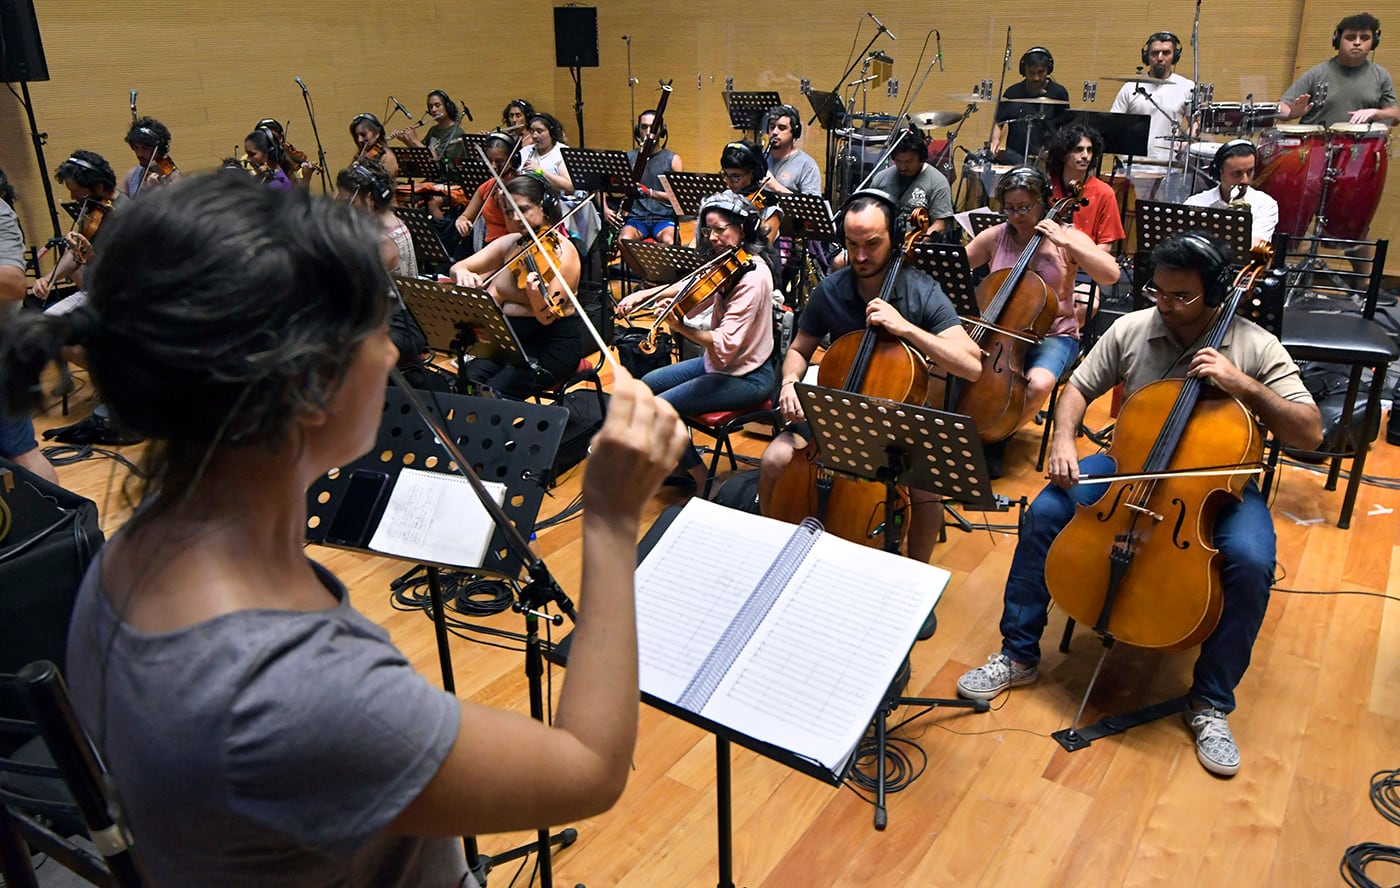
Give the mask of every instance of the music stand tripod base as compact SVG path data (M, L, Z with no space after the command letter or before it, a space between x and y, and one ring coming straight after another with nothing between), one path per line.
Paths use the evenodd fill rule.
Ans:
M893 519L894 488L901 484L972 504L995 504L975 423L970 417L798 382L796 391L810 425L821 461L826 467L886 485L885 549L898 552L898 525ZM904 705L928 708L962 708L984 713L989 710L988 700L900 696L901 682L898 676L874 717L877 760L875 830L884 830L889 822L886 803L887 716L895 708Z

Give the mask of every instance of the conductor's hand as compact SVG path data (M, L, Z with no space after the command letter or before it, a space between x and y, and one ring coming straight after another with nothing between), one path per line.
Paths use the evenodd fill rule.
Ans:
M666 402L654 396L646 385L635 379L624 369L618 368L605 422L593 439L583 485L584 514L608 521L639 522L642 508L657 491L663 478L675 468L689 439L676 411Z
M785 419L790 423L804 418L804 413L795 389L795 383L786 382L781 386L779 401L779 407Z
M1067 490L1078 482L1079 474L1078 454L1072 438L1068 441L1061 441L1057 435L1052 443L1047 465L1047 473L1052 483Z
M881 327L892 335L902 337L913 329L913 325L908 321L889 303L877 297L866 304L866 321L869 326Z

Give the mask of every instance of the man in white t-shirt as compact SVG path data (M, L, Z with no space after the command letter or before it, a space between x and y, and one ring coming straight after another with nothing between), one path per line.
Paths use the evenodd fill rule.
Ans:
M1124 84L1115 98L1110 110L1114 113L1144 114L1150 117L1148 158L1166 160L1172 156L1172 143L1166 138L1173 134L1174 126L1179 126L1185 117L1195 83L1173 72L1181 56L1181 44L1176 35L1168 31L1159 31L1148 38L1141 51L1142 62L1147 67L1144 80Z
M1190 196L1184 203L1189 206L1220 208L1237 205L1240 200L1246 204L1252 215L1252 241L1254 246L1266 245L1271 242L1279 217L1278 202L1268 194L1251 187L1258 168L1258 156L1254 145L1247 140L1238 139L1222 144L1209 166L1210 174L1218 180L1219 186Z

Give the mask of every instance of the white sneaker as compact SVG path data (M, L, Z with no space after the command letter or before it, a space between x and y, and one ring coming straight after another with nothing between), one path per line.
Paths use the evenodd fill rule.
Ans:
M1227 722L1226 714L1213 708L1198 711L1188 707L1183 713L1183 719L1194 734L1197 756L1204 768L1210 772L1225 777L1233 776L1240 769L1241 755Z
M990 701L1010 688L1028 685L1036 681L1038 677L1038 666L1023 667L1016 666L1004 653L999 652L989 657L988 663L967 672L958 680L957 687L959 695L965 698Z

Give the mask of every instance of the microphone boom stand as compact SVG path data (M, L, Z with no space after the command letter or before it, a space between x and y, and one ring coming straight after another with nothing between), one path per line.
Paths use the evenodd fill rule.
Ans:
M318 150L318 161L320 177L323 187L323 194L328 194L330 189L327 171L327 159L322 142L319 135L316 118L310 97L308 88L297 78L298 84L301 88L305 105L307 110L313 134Z

